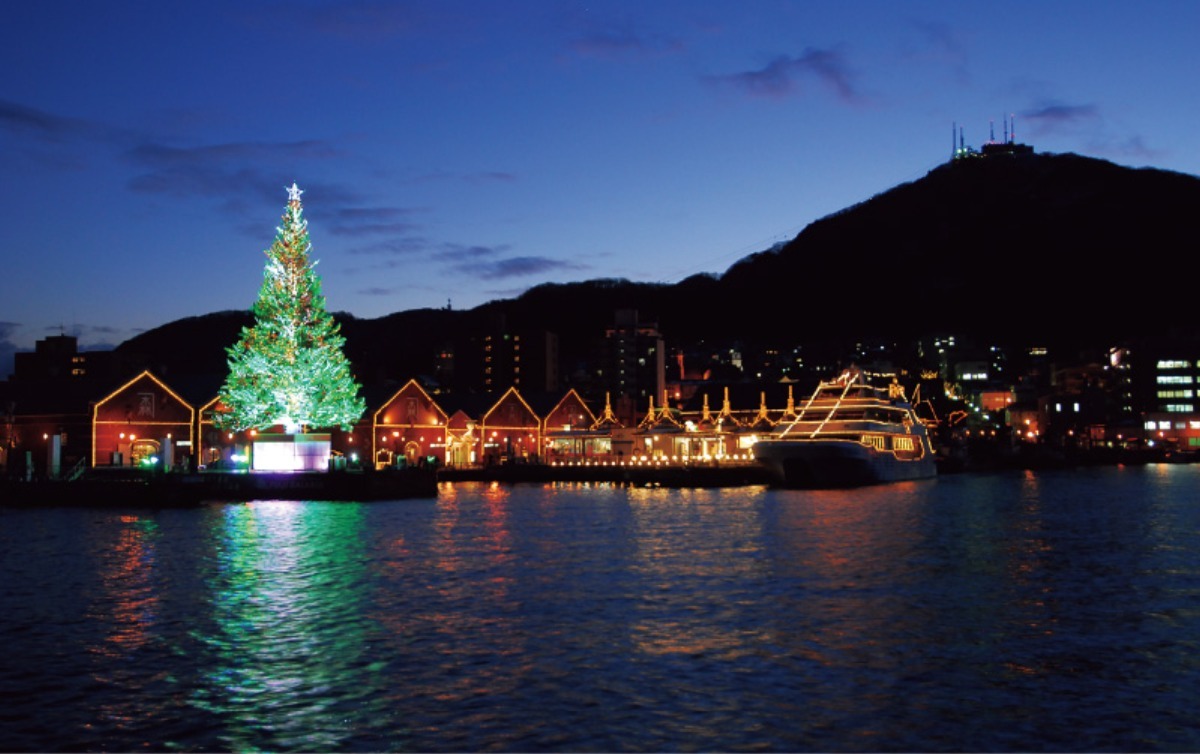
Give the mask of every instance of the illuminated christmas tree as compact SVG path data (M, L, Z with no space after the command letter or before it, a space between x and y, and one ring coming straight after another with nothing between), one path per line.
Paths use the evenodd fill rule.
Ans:
M243 329L238 343L228 349L229 373L219 395L225 409L213 417L221 429L239 430L283 425L289 434L316 428L339 426L347 430L366 410L343 350L344 340L339 326L325 307L319 279L308 259L310 244L300 201L301 190L294 184L288 189L289 199L280 228L270 249L259 295L253 309L255 326Z

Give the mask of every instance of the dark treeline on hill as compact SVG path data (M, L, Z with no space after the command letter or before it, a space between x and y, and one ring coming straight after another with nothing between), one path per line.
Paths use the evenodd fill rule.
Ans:
M1197 268L1196 212L1200 207L1200 178L1153 169L1133 169L1077 155L1001 155L961 160L938 167L919 180L892 189L861 204L811 224L777 253L758 253L734 265L721 279L724 294L734 300L759 300L757 315L764 321L799 320L801 330L823 327L850 337L876 335L901 338L934 331L966 334L992 341L1067 343L1089 340L1107 343L1192 321L1190 297L1174 280L1191 278Z
M1075 155L1001 155L958 160L809 225L789 243L741 259L723 274L698 275L671 285L602 280L536 286L521 296L462 311L419 309L367 320L340 313L347 354L365 385L431 374L438 349L503 323L510 330L544 329L558 334L564 376L593 350L618 309L637 308L644 320L657 322L670 347L707 342L786 347L869 338L908 340L933 333L952 333L1002 345L1107 345L1152 333L1190 330L1194 317L1189 289L1197 267L1200 178L1156 169L1134 169ZM117 350L169 373L224 373L225 349L252 320L249 312L223 312L172 322L124 342Z

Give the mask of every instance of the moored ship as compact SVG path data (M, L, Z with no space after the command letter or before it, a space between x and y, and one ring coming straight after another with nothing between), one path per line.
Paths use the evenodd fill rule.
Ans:
M782 429L753 445L754 457L772 471L776 482L788 487L849 487L930 478L937 475L935 456L926 427L916 415L901 386L894 382L886 386L872 385L860 370L850 369L834 380L821 382L793 420L781 425Z

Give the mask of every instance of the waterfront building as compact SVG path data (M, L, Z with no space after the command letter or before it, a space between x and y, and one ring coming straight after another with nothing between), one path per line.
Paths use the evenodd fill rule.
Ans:
M224 465L233 466L235 455L248 454L248 444L244 441L240 448L236 443L238 433L221 431L216 425L215 416L227 410L218 397L214 397L201 406L197 413L196 452L195 456L198 468L217 469Z
M574 462L610 460L613 454L611 430L606 426L598 424L598 419L578 393L572 388L545 413L542 423L542 435L544 447L544 457L547 462Z
M643 460L664 465L743 460L749 445L798 413L793 381L717 380L707 371L687 370L678 357L680 379L643 398L643 410L631 421L621 419L612 392L604 392L603 410L596 411L581 391L527 391L510 384L499 398L484 391L439 393L420 381L376 383L367 399L371 412L351 429L328 432L333 467L364 463L376 468L423 463L461 467L513 463ZM933 423L971 439L994 438L1001 444L1035 444L1070 450L1127 449L1147 446L1165 451L1200 452L1200 347L1195 339L1163 337L1066 359L1045 349L1013 350L1010 364L994 349L981 349L945 338L931 340L923 355L932 368L904 373L921 384L921 401ZM214 470L247 467L258 432L222 432L213 421L221 406L204 375L179 374L169 381L148 370L118 384L79 374L34 381L27 365L21 378L0 383L0 461L7 475L60 476L77 467L128 467L156 457L166 467ZM656 373L662 338L628 311L619 318L638 327L626 331L644 350L648 373ZM43 346L43 353L68 353L68 338Z
M1005 423L1011 430L1010 436L1013 443L1035 444L1040 442L1043 435L1043 409L1035 402L1014 402L1004 407Z
M482 457L484 465L500 463L537 461L540 457L542 420L524 399L515 387L510 387L483 416L480 425L482 444Z
M89 411L91 390L81 383L49 390L38 384L0 384L0 467L6 475L28 478L41 477L56 478L65 473L73 473L87 466L90 455L90 418Z
M1200 452L1200 341L1194 338L1176 339L1158 339L1141 343L1133 349L1136 358L1135 385L1131 388L1136 400L1144 407L1142 414L1143 425L1148 442L1170 451Z
M685 459L689 456L690 439L685 433L685 428L681 420L682 412L671 408L668 394L665 389L662 393L662 402L656 407L653 396L648 397L648 410L634 431L635 438L632 452L635 457L644 460L661 463L677 462L681 457Z
M763 434L771 432L778 422L772 419L767 406L766 391L760 391L760 401L758 410L744 425L745 429L750 432Z
M699 411L684 411L683 416L684 426L688 433L687 457L705 460L713 459L720 460L729 455L729 445L730 433L737 430L736 419L725 415L728 407L728 387L725 391L726 401L721 410L714 413L710 405L708 392L701 393L701 405Z
M447 434L448 415L416 380L412 379L392 395L373 415L371 429L373 461L377 469L395 465L402 458L405 465L415 465L424 460L441 466L447 462Z
M193 450L195 413L193 406L149 371L143 371L98 401L93 408L90 457L92 466L146 466L169 469L180 465L186 468Z
M474 414L461 408L451 412L447 418L446 431L446 464L451 467L462 468L476 465L480 460L480 441L478 420Z

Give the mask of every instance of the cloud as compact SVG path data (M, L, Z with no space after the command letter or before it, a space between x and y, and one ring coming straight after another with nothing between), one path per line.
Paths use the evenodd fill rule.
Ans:
M1111 122L1099 106L1092 104L1071 104L1056 100L1044 100L1041 104L1023 111L1017 116L1016 130L1022 133L1028 132L1036 136L1052 136L1065 134L1074 139L1086 144L1086 153L1118 160L1156 161L1162 158L1165 152L1150 147L1142 135L1123 133L1119 125Z
M685 48L683 43L679 38L667 36L636 27L631 21L621 21L606 25L591 24L569 43L570 49L577 55L581 57L608 59L632 56L660 55L680 52Z
M0 133L10 134L21 155L40 166L57 170L77 170L86 166L97 145L110 147L127 143L133 139L132 134L99 122L67 117L0 99Z
M392 223L385 227L370 229L362 223L346 222L352 215L338 215L364 199L358 191L337 183L303 180L305 173L323 172L324 167L316 164L342 157L344 153L327 142L315 139L289 142L237 142L189 147L176 147L152 143L143 143L127 151L124 159L144 170L129 180L128 187L138 193L193 200L199 197L218 200L223 215L246 220L234 226L243 236L260 240L271 235L272 225L263 222L263 206L282 207L286 200L285 187L294 181L301 185L308 219L323 222L331 215L335 218L331 232L338 235L349 235L409 231L410 226Z
M375 235L397 235L406 234L419 228L419 225L403 219L419 211L414 209L395 207L347 207L336 210L333 214L335 220L328 230L332 235L356 237Z
M82 328L82 330L92 334L115 335L120 335L125 333L125 330L111 326L106 326L100 325L98 326L86 326Z
M0 129L30 135L44 142L59 144L75 141L126 143L134 138L132 132L95 121L65 116L29 107L7 100L0 100Z
M421 227L415 224L400 222L392 223L379 223L356 225L335 225L330 228L330 232L334 235L355 237L382 234L393 234L406 233Z
M1027 123L1032 123L1035 133L1041 133L1073 127L1083 124L1096 122L1099 118L1099 112L1097 107L1089 104L1081 105L1071 105L1058 102L1051 102L1021 113L1022 120Z
M289 7L285 15L311 31L352 40L384 40L412 33L430 21L430 16L415 3L366 0L344 1L313 5L315 6L294 5ZM272 22L278 24L278 14L274 13Z
M50 336L63 334L73 336L80 341L79 346L80 350L109 350L115 346L111 341L122 341L131 335L141 331L140 327L132 329L106 325L92 325L75 323L68 326L64 324L47 325L42 328L43 332ZM98 342L97 338L105 338Z
M511 172L503 171L482 171L467 173L440 170L413 177L409 182L415 184L449 181L456 181L473 184L481 184L494 182L511 183L517 181L517 176Z
M521 256L489 261L478 261L456 265L459 271L483 280L493 280L540 275L559 270L579 270L586 269L586 265L540 256Z
M303 140L283 143L255 142L229 143L187 148L170 147L156 144L143 144L130 152L129 157L136 162L156 167L209 162L222 162L269 161L319 158L324 159L343 156L341 152L331 147L328 143L318 140Z
M323 140L304 140L288 142L235 142L189 147L170 146L154 140L150 135L89 120L67 117L0 99L0 133L10 133L23 140L23 155L40 165L60 169L75 170L85 166L99 149L109 149L134 167L135 175L126 183L132 191L145 194L192 198L198 196L223 199L223 211L235 214L259 210L263 202L281 203L284 199L283 186L293 178L298 167L345 157L343 151ZM321 197L323 205L351 204L362 200L357 193L336 184L311 184L304 187Z
M397 290L392 288L374 287L363 288L355 292L360 295L371 296L390 296L395 294Z
M510 247L506 245L492 246L473 245L468 246L447 243L443 245L437 255L443 259L456 261L464 264L478 262L484 259L493 258L506 252Z
M367 245L354 247L348 250L348 254L370 256L386 256L391 257L402 256L413 256L429 251L432 245L428 238L418 236L404 237L378 241Z
M538 275L561 270L586 270L588 265L540 256L509 256L512 247L506 244L490 245L470 245L447 242L433 243L420 235L386 240L349 250L351 254L380 257L379 261L366 266L375 269L404 269L419 264L428 269L440 269L456 276L482 280L496 280ZM388 289L373 287L363 292L367 295L386 295Z
M1148 160L1156 160L1162 158L1165 152L1152 148L1145 144L1143 137L1136 135L1110 146L1109 151L1116 154Z
M390 207L348 207L337 210L336 219L343 221L357 221L361 220L384 221L408 215L418 211L410 208Z
M314 140L278 143L252 142L222 144L184 148L145 143L130 150L124 155L128 161L147 170L129 181L130 188L136 192L182 197L206 196L210 197L251 196L255 198L279 199L283 194L282 177L294 172L297 164L333 159L342 156L341 152L326 142ZM346 201L356 198L354 194L337 187L323 186L319 192L325 201ZM313 192L313 185L308 185L306 192Z
M854 76L842 54L838 50L809 48L797 57L781 55L774 58L762 68L736 73L708 77L707 81L713 84L733 87L752 96L774 98L782 98L802 93L804 89L803 82L808 79L814 79L829 88L844 103L858 103L862 98L854 83Z
M463 179L468 182L473 183L499 182L506 183L511 183L517 180L515 174L502 171L485 171L477 173L464 175Z
M0 100L0 126L7 130L27 133L44 140L56 141L90 135L98 131L97 127L85 121L63 117L8 101Z

